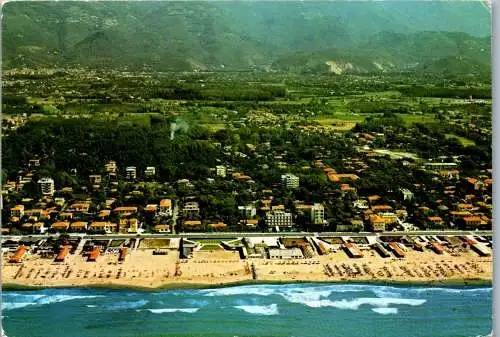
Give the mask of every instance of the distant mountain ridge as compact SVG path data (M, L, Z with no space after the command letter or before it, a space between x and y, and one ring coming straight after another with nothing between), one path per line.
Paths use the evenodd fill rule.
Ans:
M2 38L4 68L43 66L72 66L148 68L160 70L191 70L195 69L226 70L270 69L296 71L347 72L398 71L408 69L440 70L438 64L458 58L462 65L450 69L469 71L466 64L475 65L478 71L488 73L491 61L491 15L486 5L476 1L408 2L224 2L216 1L194 2L147 1L129 2L67 2L10 2L3 6Z

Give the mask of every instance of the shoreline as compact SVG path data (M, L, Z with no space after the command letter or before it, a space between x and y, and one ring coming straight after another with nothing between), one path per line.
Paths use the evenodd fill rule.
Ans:
M492 287L493 283L491 279L472 278L472 279L431 280L425 281L410 280L406 281L398 280L325 280L320 281L302 280L284 280L280 281L270 280L249 280L218 283L200 283L178 282L171 282L153 287L134 285L106 283L99 284L75 285L29 285L9 282L1 285L2 291L28 291L52 289L96 289L119 290L129 290L149 292L178 289L190 289L194 290L223 288L240 286L257 285L279 285L302 284L306 283L330 285L331 284L360 284L382 286L394 286L417 287L427 286L430 287L466 287L471 286Z

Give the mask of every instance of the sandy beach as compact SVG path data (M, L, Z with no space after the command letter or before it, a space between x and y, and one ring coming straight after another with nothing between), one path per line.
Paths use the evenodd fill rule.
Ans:
M366 252L362 258L349 258L343 251L307 259L287 260L253 259L241 260L237 252L227 251L196 251L191 259L179 259L178 253L173 252L166 255L153 255L151 250L134 250L129 253L124 262L118 263L118 254L103 254L94 262L88 262L84 256L71 255L62 263L54 263L54 259L45 259L38 256L26 255L21 264L9 264L6 255L3 259L2 276L2 284L12 286L57 287L77 287L102 285L141 288L156 288L201 285L211 286L243 282L292 282L307 281L318 282L341 281L443 283L492 282L492 257L480 257L473 252L464 252L457 256L452 256L447 253L440 255L430 251L422 252L411 251L403 258L383 258L373 251Z

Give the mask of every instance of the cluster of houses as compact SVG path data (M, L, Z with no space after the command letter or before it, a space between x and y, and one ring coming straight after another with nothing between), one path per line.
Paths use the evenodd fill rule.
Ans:
M443 190L429 190L422 184L415 184L413 189L400 189L397 200L389 200L378 195L359 196L356 186L363 172L388 153L369 148L378 135L369 133L360 133L356 136L358 141L357 155L345 158L340 172L324 162L325 154L318 154L312 164L326 175L328 181L337 188L342 196L350 195L355 212L349 221L337 224L337 231L355 231L370 230L375 232L396 229L409 230L416 229L415 223L410 223L416 216L422 220L417 226L436 229L451 228L474 229L491 227L492 205L491 190L491 169L476 177L464 177L458 168L458 156L448 163L442 158L427 162L401 157L403 165L424 170L433 174L434 179L443 183ZM54 181L51 177L35 177L41 159L29 160L27 171L19 175L17 181L5 181L1 193L6 194L22 190L25 184L36 181L40 186L41 196L39 200L24 199L18 204L10 205L9 221L5 222L1 231L7 232L14 227L24 232L41 233L48 231L85 231L139 233L146 230L161 233L170 233L177 225L182 231L225 230L230 226L219 219L200 219L200 203L196 196L185 198L178 204L181 222L176 224L172 199L158 200L154 203L142 205L111 198L102 203L97 202L86 193L83 198L73 199L73 191L71 187L56 188ZM252 230L259 228L277 232L295 230L297 216L306 215L312 225L327 225L325 205L313 202L308 204L296 201L293 210L275 202L272 189L262 186L260 192L264 197L251 203L238 206L240 228ZM118 169L116 161L109 161L104 167L105 174L93 174L88 177L87 192L99 191L105 181L111 195L116 196L118 189ZM215 178L227 179L255 187L255 182L248 174L233 167L219 165L212 169ZM129 166L119 178L129 182L136 182L140 179L155 181L156 167L147 167L139 173L137 167ZM402 204L414 200L414 194L420 191L434 197L435 203L427 205L415 204L411 215ZM300 177L291 173L282 173L280 182L282 187L292 191L300 186ZM189 179L177 180L177 187L194 187ZM157 219L152 226L144 226L144 217ZM263 143L258 147L264 149L271 145ZM134 189L129 195L142 193ZM255 151L250 145L249 150Z

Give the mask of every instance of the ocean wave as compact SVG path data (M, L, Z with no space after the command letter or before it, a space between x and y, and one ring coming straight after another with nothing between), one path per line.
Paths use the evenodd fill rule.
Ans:
M277 304L272 304L267 306L263 305L251 305L237 306L233 307L244 311L251 314L260 315L278 315L279 313L278 309Z
M152 313L158 314L163 313L171 313L176 312L191 313L195 313L201 308L162 308L158 309L143 309L149 311Z
M426 300L420 299L391 298L357 298L352 300L347 300L345 299L336 301L326 300L309 301L304 303L306 305L310 307L316 308L323 307L334 307L340 309L358 310L361 305L370 305L379 308L386 308L392 305L404 305L417 306L421 305L426 302Z
M52 296L44 295L26 295L21 298L15 298L19 301L12 302L8 301L4 301L2 304L2 308L5 310L10 310L17 309L29 306L36 306L62 302L83 299L88 299L92 298L103 297L98 295L50 295ZM32 301L21 301L28 298Z
M106 309L115 310L124 310L140 308L150 302L147 300L139 300L137 301L125 301L114 303L111 305L106 306Z
M485 293L492 292L492 288L491 287L469 288L463 288L465 289L457 288L452 288L434 287L430 287L428 288L409 288L406 290L412 291L417 293L434 292L460 293Z
M375 312L383 315L396 314L398 313L398 309L396 308L372 308L371 310Z
M204 289L199 291L206 296L225 296L246 295L251 295L268 296L276 293L277 288L273 286L234 286L236 287L231 287L211 289Z

